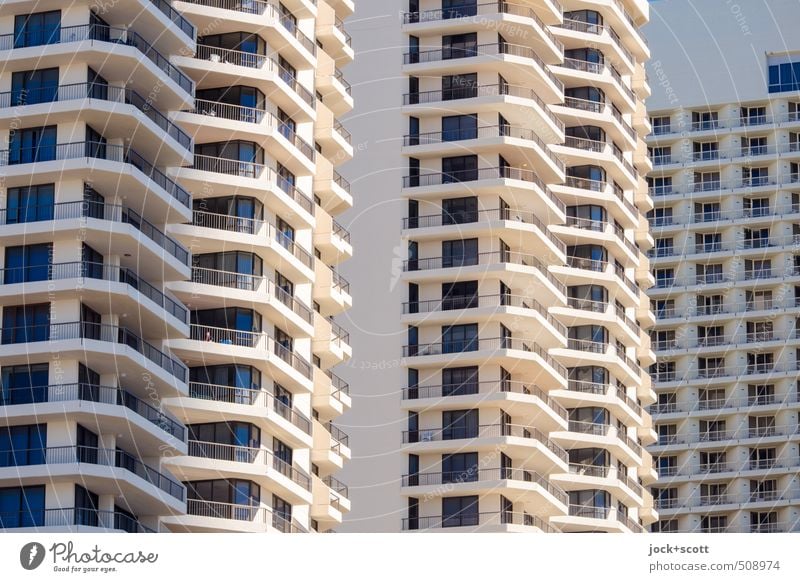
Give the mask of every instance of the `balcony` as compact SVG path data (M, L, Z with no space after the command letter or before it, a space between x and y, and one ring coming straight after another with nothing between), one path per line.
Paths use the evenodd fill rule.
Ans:
M800 113L796 112L771 115L760 115L735 117L727 119L717 119L705 121L693 122L687 128L685 124L680 124L661 126L658 129L654 128L654 136L658 136L675 134L686 131L695 132L716 131L720 129L731 129L779 125L785 123L792 123L800 121Z
M228 386L195 382L189 382L189 398L214 402L252 407L258 410L264 409L268 414L274 413L307 435L311 435L311 420L296 409L276 397L272 393L265 390L250 389Z
M169 136L186 151L192 151L192 141L189 135L171 121L147 100L134 90L126 87L119 87L96 83L80 83L22 90L0 93L0 111L0 115L11 115L18 117L34 115L33 106L42 104L62 103L76 101L96 100L130 106L150 120L160 130ZM131 131L125 137L129 137L135 131L137 122L127 124L126 130ZM115 127L127 122L118 118L110 129L123 129ZM49 105L47 112L52 120L55 112L53 107ZM151 154L155 156L159 153L157 149L152 149ZM162 134L154 132L158 137ZM83 108L83 104L78 105Z
M623 118L622 114L611 101L599 101L589 100L567 96L559 106L565 109L564 114L576 115L568 110L572 109L581 112L580 117L584 119L586 113L593 114L607 118L605 120L600 117L597 121L607 125L609 130L613 132L612 137L627 141L630 146L634 147L638 138L638 134L634 128ZM590 115L588 119L592 119Z
M165 519L173 531L204 531L221 532L232 531L265 532L275 530L284 533L303 533L307 531L294 519L289 520L275 513L269 508L256 505L233 504L195 499L187 499L187 515Z
M571 71L576 71L580 73L585 73L602 77L606 75L610 76L614 81L611 85L623 99L627 100L629 107L633 110L637 101L637 96L623 81L620 75L613 66L602 62L595 62L566 57L562 65L557 65L562 68Z
M602 37L605 42L609 42L613 47L624 59L628 72L633 72L636 61L628 49L623 45L619 36L611 26L607 25L587 22L575 19L565 18L560 28L566 31L588 34L598 37ZM590 42L596 43L598 41L594 40Z
M159 69L163 75L174 83L188 95L194 95L194 83L176 67L170 63L169 59L157 51L138 34L132 30L96 24L60 27L51 30L45 29L37 29L15 34L0 35L0 51L20 50L31 47L38 47L48 45L57 45L75 42L102 42L117 46L127 46L134 47L141 56L145 57Z
M191 207L191 194L152 165L136 152L128 147L98 142L75 142L63 144L41 145L37 147L8 150L0 150L0 167L6 168L6 174L25 173L26 177L30 175L31 165L37 164L36 171L44 172L48 162L62 162L68 160L78 160L82 162L78 168L82 173L86 173L87 167L95 170L102 169L102 165L95 162L98 160L124 164L133 168L140 174L147 185L151 182L165 192L168 200L173 199L186 208ZM121 173L119 168L115 168L117 181L121 180L119 174L130 173L129 169ZM53 164L58 170L65 171L64 164ZM12 171L12 167L20 169ZM87 159L93 161L87 163Z
M537 516L522 512L501 511L497 512L465 513L446 516L436 516L409 518L402 518L402 531L410 531L449 528L462 528L467 527L485 531L516 531L529 532L538 531L544 533L558 533L559 530Z
M15 512L0 512L0 530L40 529L49 531L50 528L75 532L94 532L98 530L117 531L129 533L158 533L127 514L116 511L108 511L86 508L68 508L46 509L31 508L25 511Z
M0 285L11 285L22 284L26 286L39 281L57 281L75 279L92 279L114 283L122 283L128 286L140 296L148 299L182 323L188 323L188 310L180 303L172 299L129 269L115 265L86 262L70 262L5 269L0 269ZM27 288L25 294L31 301L35 294L34 288ZM56 290L49 285L48 291L52 293ZM4 289L0 289L0 296L4 295Z
M16 467L42 465L87 464L121 469L143 480L181 502L185 500L185 488L179 483L171 479L123 450L71 445L67 446L51 447L35 449L5 451L0 466L5 467ZM78 469L74 472L82 472Z
M85 342L95 341L123 345L125 350L130 350L143 356L141 363L147 368L147 362L153 363L181 382L186 382L187 370L183 363L161 351L126 328L113 325L84 322L71 322L67 323L53 323L42 325L33 325L17 327L7 327L2 329L2 351L8 351L8 345L27 344L42 342L48 344L48 349L53 349L53 342L80 340L81 354L90 347ZM27 350L33 351L33 346L27 346Z
M84 383L69 384L15 388L5 388L0 396L0 406L8 406L51 403L86 402L124 407L181 442L186 441L185 426L124 389ZM16 413L12 410L6 409L5 413L8 417ZM44 408L39 407L39 415L44 415ZM95 411L95 415L99 417L99 413Z

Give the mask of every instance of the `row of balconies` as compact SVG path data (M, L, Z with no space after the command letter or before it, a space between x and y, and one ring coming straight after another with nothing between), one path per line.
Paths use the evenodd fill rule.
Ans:
M721 210L714 210L695 212L688 212L682 215L675 216L671 215L649 217L648 221L655 236L666 233L673 227L700 225L707 225L707 228L725 229L734 226L764 221L772 224L790 220L792 216L800 214L800 205L795 204L775 207L762 207L747 209Z
M655 284L651 292L681 287L686 288L707 285L729 284L734 282L753 281L768 284L775 281L779 281L794 277L800 276L800 266L791 265L783 269L768 267L742 270L738 272L733 272L698 274L693 278L679 279L673 276L655 277Z
M780 154L800 152L800 142L791 142L786 144L774 145L743 146L736 148L721 150L717 149L688 153L684 156L668 154L652 156L653 166L683 165L700 162L723 160L735 160L741 158L753 159L763 156L770 156L770 158L778 158Z
M749 410L755 407L766 406L778 406L782 407L800 402L800 398L797 393L788 393L783 395L769 394L762 394L740 398L728 398L700 399L687 403L681 403L675 402L654 404L650 406L649 410L652 414L661 415L680 413L687 413L707 411L719 411L727 409L745 409Z
M675 371L668 371L651 373L652 380L659 383L684 382L693 382L699 380L710 380L733 379L745 376L784 374L797 371L800 367L797 362L786 362L782 363L768 362L749 364L745 366L720 366L696 369L693 373L685 372L679 379L679 374Z
M752 344L763 344L776 341L788 343L792 340L800 338L797 328L792 328L781 333L777 333L771 330L729 335L715 335L681 340L675 339L653 340L651 346L654 351L665 351L684 350L698 348L723 348L726 352L738 348L745 349L766 348L770 346L752 346Z
M711 242L699 243L689 240L685 240L683 246L666 245L658 246L647 253L648 257L656 259L668 259L674 257L682 257L697 254L728 253L746 250L763 250L765 255L772 253L786 252L788 247L792 251L800 241L800 234L765 238L759 238L741 239L733 241L726 241L718 240ZM667 261L653 261L660 263Z
M774 317L794 314L795 308L800 307L800 298L791 297L786 300L777 300L767 299L731 305L718 304L708 305L689 305L680 311L673 307L666 307L655 309L655 315L659 321L664 320L712 317L716 321L720 322L741 316L746 313L754 313L770 315Z
M740 509L755 509L753 505L761 503L772 503L771 509L782 503L800 503L800 491L794 490L788 490L783 492L775 491L754 492L747 495L738 495L725 493L704 495L680 499L672 498L654 499L654 507L659 510L671 510L679 512L687 512L699 507L714 507L732 505L747 505Z
M724 180L715 179L698 181L680 186L675 185L649 186L648 193L653 197L691 194L705 192L715 192L723 190L732 191L743 189L766 188L770 187L773 189L787 187L800 182L800 173L795 172L776 177L761 176L722 181ZM726 192L726 194L736 194L736 192Z
M782 437L795 437L800 434L800 426L796 425L774 426L769 426L753 428L745 425L734 430L711 430L694 435L674 434L669 435L663 434L659 435L659 439L655 446L663 446L682 445L702 443L722 443L726 441L738 441L754 439L764 439Z
M782 114L770 115L741 116L736 118L699 121L676 125L655 125L648 141L655 142L662 136L668 136L673 139L688 132L709 132L716 133L720 129L732 129L771 126L779 126L784 123L792 123L800 121L800 114L795 112Z
M780 460L774 459L753 459L742 463L726 462L704 463L694 466L686 466L658 467L659 479L679 477L696 477L701 478L708 475L720 475L726 473L737 475L743 472L755 471L762 472L772 471L777 472L791 472L792 468L796 467L800 460Z

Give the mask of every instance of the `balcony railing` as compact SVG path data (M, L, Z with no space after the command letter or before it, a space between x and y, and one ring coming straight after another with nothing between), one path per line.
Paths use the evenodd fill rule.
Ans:
M196 38L196 29L192 24L177 11L173 8L168 0L149 0L154 5L174 23L190 38L194 41Z
M116 45L124 45L134 47L186 92L194 95L194 84L191 79L170 63L168 59L156 50L133 30L113 27L97 24L88 24L50 29L44 28L37 28L13 34L9 34L0 36L0 51L29 47L87 41L100 42L106 42Z
M446 173L438 172L407 176L403 176L403 188L426 187L450 184L456 185L461 183L484 180L494 180L503 179L516 180L533 183L543 190L547 190L546 184L542 181L534 171L521 168L503 167L491 167L471 170L465 170Z
M286 85L305 103L312 108L316 106L316 98L311 92L298 82L293 73L282 67L276 59L268 55L204 45L197 45L195 55L196 59L222 63L230 65L255 69L264 69L275 74Z
M79 401L122 406L130 410L163 430L177 439L186 442L185 428L181 423L128 392L120 388L83 383L51 385L17 388L5 388L0 395L0 406L7 406L56 402L68 402Z
M4 285L20 283L30 283L38 281L47 281L90 278L104 281L125 283L184 323L188 323L188 310L176 301L166 296L163 292L139 277L136 273L129 269L115 265L87 262L72 262L0 269L0 284Z
M260 448L199 441L189 439L188 444L188 456L257 465L271 466L277 471L308 491L311 491L311 479L310 475L298 467L291 464L276 456L268 450Z
M594 23L587 22L575 19L565 18L561 27L567 30L575 31L583 33L598 35L603 35L606 31L615 45L630 63L634 63L631 53L623 46L619 36L610 26Z
M617 108L609 101L597 101L567 96L564 101L563 106L568 108L600 114L609 113L629 136L635 140L638 136L637 132L626 122Z
M259 407L270 409L307 434L311 434L311 420L303 414L270 392L263 390L241 388L237 387L195 382L189 382L189 396L197 399Z
M554 533L560 531L539 517L525 513L505 511L497 512L466 512L443 516L434 516L403 518L402 523L402 529L408 531L463 527L473 527L477 528L506 525L513 525L537 528L545 533Z
M264 180L275 185L311 215L315 214L315 206L314 201L301 191L291 182L278 174L275 170L261 163L195 154L192 168L197 170L246 178Z
M682 132L687 130L693 132L698 132L722 129L745 127L754 127L766 125L777 125L783 123L800 121L800 117L796 111L783 114L746 116L736 117L725 119L717 119L697 122L693 122L687 127L683 124L679 124L663 126L658 126L658 131L654 131L654 135L664 135Z
M184 149L191 150L191 137L171 121L162 113L153 107L149 101L130 88L113 86L97 83L80 83L74 84L16 90L9 92L0 93L0 109L45 103L62 102L91 99L131 105L151 120L162 130L178 142Z
M327 267L331 270L332 281L333 287L339 290L340 292L350 294L350 283L334 269L331 267Z
M403 399L410 400L433 398L453 397L469 395L475 395L486 396L499 393L519 394L529 396L534 396L540 399L562 418L567 421L568 415L567 410L560 404L535 385L531 385L516 381L476 381L469 381L458 384L419 386L407 387L403 389Z
M466 46L442 47L444 48L410 52L403 54L403 64L429 63L449 60L469 58L481 56L495 56L502 55L522 58L534 61L545 75L553 84L559 92L563 92L563 82L554 74L548 68L532 48L527 46L512 44L505 42L496 42L498 43L480 44Z
M411 24L433 22L498 14L503 14L524 17L535 21L542 32L558 47L559 51L563 50L563 45L544 24L531 7L507 2L493 2L491 3L467 4L445 8L437 8L421 11L403 13L403 24Z
M22 528L47 528L88 527L110 530L117 530L129 533L157 533L152 529L146 526L139 521L126 514L115 511L109 511L86 508L57 508L49 509L32 507L26 510L15 512L0 512L0 529L4 530Z
M2 345L41 342L52 342L79 339L83 342L88 340L108 342L121 344L140 354L183 382L186 382L187 368L180 360L173 358L138 336L126 328L113 325L84 322L72 322L68 323L56 323L15 327L6 327L2 329Z
M564 124L549 108L532 88L505 84L497 84L493 85L466 85L440 90L409 93L403 95L403 105L429 104L446 101L485 97L508 96L534 101L548 118L552 122L563 132Z
M569 506L569 516L602 520L608 519L612 508L606 507L599 507L584 505L578 505L574 504Z
M288 364L306 378L311 379L312 370L309 362L289 348L276 341L265 332L239 330L228 328L221 328L202 325L191 324L191 340L218 343L227 345L257 349L266 352L272 351L276 356Z
M7 450L0 453L0 466L9 467L58 464L73 464L82 463L119 468L123 469L143 479L169 495L181 501L185 500L185 488L179 483L169 478L155 469L147 465L132 455L120 449L106 449L94 447L69 445L63 446L23 450Z
M536 256L510 251L483 252L474 255L438 257L419 259L409 259L405 261L402 269L406 272L452 268L460 268L477 265L510 264L535 268L561 293L566 293L566 286L552 275L549 270Z
M496 468L481 468L477 466L460 471L438 472L431 472L403 475L402 480L402 487L442 485L504 480L517 481L536 484L564 504L568 504L568 495L560 488L550 483L548 479L540 475L535 471L526 469L506 467Z
M457 425L441 428L411 430L402 432L404 444L453 440L504 437L508 437L535 440L544 446L564 463L568 463L568 456L565 450L536 428L510 424L494 424L490 425L461 426Z
M141 156L133 150L124 146L112 145L102 142L90 142L86 141L62 144L40 145L36 147L5 150L0 150L0 166L7 166L69 160L74 159L98 159L128 164L133 166L145 176L154 182L184 206L190 207L192 195L148 162Z

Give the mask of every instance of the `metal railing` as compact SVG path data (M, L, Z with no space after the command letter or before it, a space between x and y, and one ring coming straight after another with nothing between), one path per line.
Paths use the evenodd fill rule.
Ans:
M177 11L173 8L168 0L149 0L154 5L174 23L193 41L196 39L196 30L190 21L185 18Z
M87 24L67 27L57 27L50 29L44 27L0 36L0 51L46 45L88 41L103 42L134 47L187 93L194 95L194 84L191 79L170 63L168 59L159 52L133 30L96 24Z
M235 504L219 502L208 501L200 499L187 499L187 514L189 515L208 518L262 523L266 526L271 521L271 511L267 508L254 505Z
M116 530L131 533L157 533L152 529L143 525L140 521L125 514L115 511L109 511L90 508L56 508L50 509L30 507L26 510L14 512L0 512L0 529L4 530L22 528L77 527L90 527L108 530Z
M325 429L329 432L332 438L335 442L340 444L346 447L349 447L349 437L346 433L329 421L323 425Z
M171 121L162 113L153 107L149 101L130 88L113 86L99 83L78 83L73 84L24 89L0 93L0 108L16 107L44 103L63 102L77 100L94 99L127 105L131 105L142 113L187 150L191 149L191 137Z
M156 168L133 150L124 146L108 144L104 142L93 142L87 141L61 144L40 145L35 147L17 148L6 150L0 150L0 166L7 166L55 161L61 161L73 159L97 159L128 164L134 167L186 207L191 207L191 194Z
M51 342L77 339L109 342L123 345L140 354L183 382L186 382L187 368L181 361L166 354L131 331L123 327L113 325L84 322L55 323L14 327L6 327L2 329L2 345L38 342Z
M166 296L163 292L141 278L132 270L116 265L112 265L84 261L80 262L60 263L42 265L0 269L0 284L4 285L20 283L29 283L37 281L49 281L79 278L89 278L112 282L120 282L126 284L146 297L184 323L188 323L188 310L176 301Z
M503 511L493 512L477 512L477 506L475 512L463 512L450 515L402 518L402 529L407 531L462 527L477 527L509 525L515 525L536 528L545 533L555 533L559 530L537 516L522 512Z
M0 452L0 466L8 467L38 465L82 463L105 466L123 469L143 479L160 490L181 501L185 500L185 488L179 483L164 475L154 468L147 465L132 455L120 449L107 449L77 445L49 447L23 450L8 450Z
M564 100L563 106L572 109L576 109L600 114L609 113L619 124L625 133L635 140L638 135L635 129L626 122L619 111L611 101L598 101L590 100L568 96L566 96Z
M311 420L288 403L277 397L272 393L264 390L252 389L197 382L189 382L189 396L197 399L259 407L270 409L307 434L311 434Z
M0 395L0 406L10 406L37 403L80 401L123 406L160 428L177 439L186 442L185 427L181 423L137 397L121 388L104 386L85 383L74 383L72 384L50 385L15 388L5 388Z
M343 483L334 477L329 475L321 479L323 483L338 494L343 496L345 498L349 498L349 490L347 486Z
M273 73L306 104L311 107L316 107L316 99L313 93L300 84L292 72L282 67L276 59L268 55L198 44L196 48L195 59L224 63L230 65L256 69L265 69Z
M696 132L744 127L753 127L767 125L777 125L783 123L800 121L800 117L796 111L791 113L767 115L741 116L728 119L717 119L690 123L688 127L684 124L679 124L663 126L654 129L654 135L664 135L683 132L685 131Z
M340 292L348 294L350 293L350 283L333 268L332 267L328 267L331 273L332 281L332 286L340 291Z
M618 34L614 31L612 27L603 24L591 23L576 19L564 18L561 28L568 30L600 36L607 32L609 37L627 60L629 63L634 64L635 62L632 55L628 49L624 47Z

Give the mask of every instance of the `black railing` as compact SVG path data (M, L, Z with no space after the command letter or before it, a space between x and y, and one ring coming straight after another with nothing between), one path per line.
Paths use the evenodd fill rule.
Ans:
M349 436L343 431L329 421L324 426L330 433L332 438L339 443L347 447L349 446Z
M196 38L196 32L195 28L191 23L172 7L169 1L165 0L150 0L154 5L174 23L189 37L194 41Z
M5 406L37 403L80 401L124 406L178 439L185 442L186 436L185 427L180 423L134 395L120 388L83 383L51 385L15 388L6 388L0 395L0 405Z
M0 512L0 529L66 527L92 527L110 530L119 530L129 533L157 533L129 515L114 511L107 511L88 508L61 508L49 509L32 507L26 510L14 512Z

